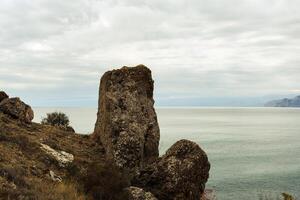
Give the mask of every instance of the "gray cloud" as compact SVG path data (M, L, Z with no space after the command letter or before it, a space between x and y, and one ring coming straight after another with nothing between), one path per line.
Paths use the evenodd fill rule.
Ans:
M195 101L202 98L216 98L253 97L267 95L291 95L300 93L300 84L298 80L300 76L299 56L300 52L300 15L297 9L300 7L300 2L296 0L232 0L222 1L212 0L166 1L154 0L150 1L128 0L83 0L79 1L39 0L1 0L0 5L0 87L15 96L22 96L35 105L96 105L99 79L103 72L114 67L144 63L152 69L156 84L156 96L159 103L171 99L183 99Z

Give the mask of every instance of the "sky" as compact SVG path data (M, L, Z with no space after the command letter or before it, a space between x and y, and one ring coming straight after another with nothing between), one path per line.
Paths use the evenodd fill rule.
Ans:
M155 98L157 106L255 106L273 98L296 96L300 94L300 0L143 0L0 0L0 90L4 90L11 96L20 96L24 101L33 106L97 106L99 81L105 71L124 66L146 65L151 69L155 83Z

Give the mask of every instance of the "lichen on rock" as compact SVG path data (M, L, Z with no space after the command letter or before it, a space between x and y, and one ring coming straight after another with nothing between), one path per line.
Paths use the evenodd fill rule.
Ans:
M54 157L58 162L60 167L64 167L68 164L72 162L73 162L74 158L75 157L71 154L64 151L62 151L56 150L45 144L42 144L41 142L41 149L47 153L48 154Z
M141 188L131 186L126 190L128 191L130 196L130 200L158 200L151 192L147 192L145 191Z

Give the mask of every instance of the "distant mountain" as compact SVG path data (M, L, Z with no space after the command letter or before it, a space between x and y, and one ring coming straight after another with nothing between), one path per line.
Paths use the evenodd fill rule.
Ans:
M271 101L266 103L265 106L268 107L300 107L300 94L299 96L295 96L297 97L291 99L287 98L276 100Z

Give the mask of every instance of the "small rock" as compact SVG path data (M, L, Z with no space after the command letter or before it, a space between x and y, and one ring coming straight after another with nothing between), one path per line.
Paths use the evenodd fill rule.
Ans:
M295 198L289 194L285 193L282 193L282 195L284 199L285 200L295 200Z
M0 91L0 102L4 100L5 99L9 98L9 97L4 91Z
M54 149L47 145L41 143L41 149L45 151L48 154L52 156L58 161L59 165L59 166L64 167L68 164L72 162L73 162L74 158L75 157L71 154L64 151L59 151Z
M50 177L53 181L62 182L62 178L61 177L56 175L52 170L49 171Z
M6 114L9 115L14 118L26 123L30 123L34 117L34 115L33 111L30 106L26 104L18 98L7 98L3 100L2 100L0 104L0 111L1 111Z
M130 195L130 200L157 200L157 198L150 192L146 192L142 189L137 187L135 187L132 186L127 189Z
M209 189L205 189L204 193L202 195L201 200L216 200L217 198L216 199L216 195L214 191L215 190Z

